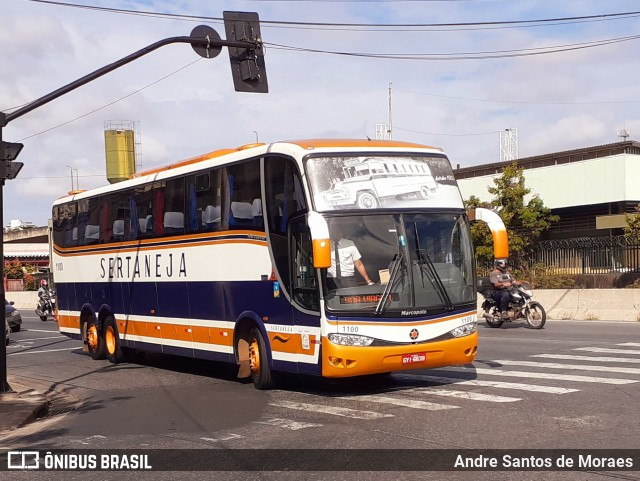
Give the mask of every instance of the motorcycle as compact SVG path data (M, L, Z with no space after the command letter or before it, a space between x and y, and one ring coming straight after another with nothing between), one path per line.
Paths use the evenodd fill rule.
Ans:
M35 312L40 318L44 323L50 317L54 317L55 305L55 291L49 290L43 294L39 296L38 304L37 304Z
M546 322L546 311L540 303L532 300L533 295L531 285L526 282L521 282L509 289L510 299L507 312L508 317L502 317L497 304L492 295L494 288L489 277L484 277L477 280L478 291L482 294L484 300L481 306L482 314L488 326L492 328L498 328L502 326L504 322L509 322L525 320L529 327L535 329L542 329Z

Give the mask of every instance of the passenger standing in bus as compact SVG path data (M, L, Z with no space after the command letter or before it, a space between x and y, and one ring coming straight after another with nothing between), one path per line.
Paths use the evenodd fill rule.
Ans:
M365 266L361 260L361 256L354 242L345 238L341 226L334 223L331 228L332 234L331 249L332 247L331 265L328 269L327 273L330 281L329 286L333 284L338 288L356 287L358 284L355 274L356 269L369 286L375 284L368 276Z

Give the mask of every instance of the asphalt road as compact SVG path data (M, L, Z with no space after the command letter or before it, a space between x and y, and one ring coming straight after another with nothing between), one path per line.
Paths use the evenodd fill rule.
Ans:
M532 330L519 323L493 330L480 323L480 352L473 365L434 370L421 370L368 379L329 381L305 377L287 377L276 391L256 391L252 385L235 380L236 367L170 356L148 355L138 363L113 365L106 361L94 361L81 351L81 344L58 334L55 321L44 322L24 311L23 331L11 334L7 360L9 373L44 389L51 386L56 392L50 418L35 423L0 441L1 450L17 446L35 449L112 449L228 448L451 449L572 449L639 448L640 416L640 323L579 321L548 321L545 330ZM567 472L510 472L402 473L402 479L555 479L640 479L638 471L609 473ZM339 479L399 479L386 471L342 474ZM259 473L258 479L295 479L292 473ZM304 479L336 479L336 473L305 473ZM226 473L216 479L247 479L247 473ZM60 473L60 479L83 479L80 473ZM176 479L168 473L156 473L148 479ZM182 479L200 479L198 473L179 473ZM125 479L138 479L145 475L119 473ZM39 473L19 473L26 479L38 479Z

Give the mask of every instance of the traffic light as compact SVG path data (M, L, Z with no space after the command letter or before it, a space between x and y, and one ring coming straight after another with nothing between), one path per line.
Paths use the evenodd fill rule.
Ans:
M264 56L264 49L261 39L258 14L254 12L234 12L224 11L223 16L227 41L250 42L255 44L255 48L228 47L235 91L242 92L267 93L268 88Z
M23 163L19 162L13 162L18 156L23 147L23 143L15 143L0 141L0 180L9 179L13 179L16 177L23 166Z

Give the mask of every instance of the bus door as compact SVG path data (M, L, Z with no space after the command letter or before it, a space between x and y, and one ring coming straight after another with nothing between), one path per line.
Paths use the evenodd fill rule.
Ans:
M291 266L291 307L294 326L299 335L296 345L296 352L298 359L298 371L302 373L318 373L320 368L319 357L321 344L320 321L320 299L317 274L313 264L311 234L304 215L292 220L289 225L290 252Z

